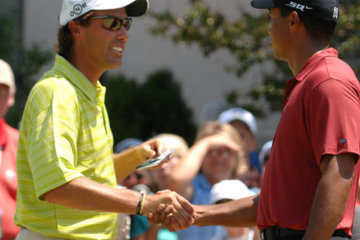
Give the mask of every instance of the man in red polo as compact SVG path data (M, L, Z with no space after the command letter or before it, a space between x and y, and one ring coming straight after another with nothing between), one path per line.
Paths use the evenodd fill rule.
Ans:
M339 0L251 0L252 7L270 10L271 23L269 28L272 48L276 58L287 62L295 77L287 81L282 115L274 138L270 156L259 196L242 199L224 204L209 206L196 206L196 225L248 226L256 224L261 231L263 240L311 240L350 239L352 230L360 164L358 160L360 153L360 84L351 68L339 58L336 50L328 46L339 17Z

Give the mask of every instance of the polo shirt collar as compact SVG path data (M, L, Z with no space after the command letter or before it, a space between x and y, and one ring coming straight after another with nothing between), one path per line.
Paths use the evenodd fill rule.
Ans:
M299 73L287 82L286 85L284 97L283 102L283 108L284 108L289 98L290 94L293 89L297 84L298 83L306 79L308 75L312 72L317 65L317 63L326 57L338 57L338 53L336 49L332 48L328 48L318 52L309 58Z
M318 52L309 58L307 62L305 64L302 69L294 78L299 81L302 81L307 78L308 74L310 74L317 65L317 63L326 57L338 57L338 53L336 49L332 48L328 48Z
M54 68L55 72L61 73L66 79L79 89L90 99L95 99L98 97L101 102L104 103L105 93L105 89L98 80L97 82L97 86L95 88L94 86L91 82L91 81L87 79L87 77L74 66L64 58L56 53Z

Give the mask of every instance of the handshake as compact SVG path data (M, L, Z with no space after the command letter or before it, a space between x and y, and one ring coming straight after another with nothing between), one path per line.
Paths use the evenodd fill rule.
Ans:
M195 217L195 211L192 205L184 198L175 192L167 190L157 192L155 195L147 196L141 196L136 214L145 215L150 223L164 226L171 231L176 231L186 229L194 223Z

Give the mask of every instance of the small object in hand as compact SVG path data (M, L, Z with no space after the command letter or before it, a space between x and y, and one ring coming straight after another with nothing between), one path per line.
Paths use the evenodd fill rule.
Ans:
M136 167L137 170L139 170L154 167L160 164L166 159L168 158L173 151L174 150L170 149L166 151L163 154L152 159L149 159L144 162Z

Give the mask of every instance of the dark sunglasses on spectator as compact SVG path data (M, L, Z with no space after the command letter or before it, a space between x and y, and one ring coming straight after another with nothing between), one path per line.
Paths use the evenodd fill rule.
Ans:
M128 32L129 30L132 22L132 18L120 18L113 16L102 15L100 16L89 16L88 19L96 18L97 19L103 19L103 24L106 29L113 31L119 31L123 25Z
M134 176L139 179L142 179L144 176L142 174L135 172L133 173L132 173L125 178L128 179Z

